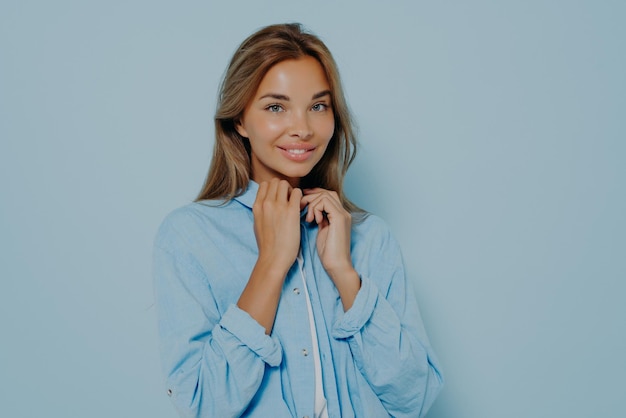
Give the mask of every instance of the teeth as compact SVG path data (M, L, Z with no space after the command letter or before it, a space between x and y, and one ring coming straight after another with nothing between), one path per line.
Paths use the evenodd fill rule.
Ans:
M289 149L288 152L292 154L303 154L307 151L304 149Z

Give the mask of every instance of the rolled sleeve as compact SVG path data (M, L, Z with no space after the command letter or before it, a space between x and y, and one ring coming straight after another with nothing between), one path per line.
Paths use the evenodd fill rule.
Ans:
M368 278L361 276L361 286L354 301L352 306L345 312L339 310L338 317L333 326L331 333L334 338L339 339L345 339L350 337L359 332L372 316L380 293Z
M273 367L277 366L281 363L282 355L282 347L277 339L265 334L265 329L246 312L232 304L223 315L214 333L214 338L219 339L222 346L225 350L237 348L235 346L245 345L267 364Z

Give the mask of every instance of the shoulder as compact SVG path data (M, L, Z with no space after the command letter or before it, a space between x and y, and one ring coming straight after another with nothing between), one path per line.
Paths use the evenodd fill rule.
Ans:
M352 227L353 233L357 238L366 237L369 239L392 239L392 234L387 224L383 219L376 215L368 213L363 219L358 222L355 222Z
M352 240L353 250L369 253L394 252L399 252L399 247L390 229L385 221L376 215L372 214L368 214L363 220L353 225L352 232Z
M165 235L178 232L183 232L189 228L194 228L203 222L208 218L215 216L219 216L220 212L213 209L221 208L220 202L214 202L193 202L178 208L166 215L161 224L158 231L157 236Z
M231 228L241 222L241 218L246 210L242 205L235 201L221 201L214 200L193 202L178 208L166 215L158 229L154 242L154 246L166 249L173 246L178 247L181 242L192 242L204 237L215 235L215 231L225 227Z
M404 273L404 267L401 249L386 222L376 215L370 215L361 222L354 225L352 230L351 251L353 265L362 277L366 277L373 281L382 294L387 295L393 280L402 280Z

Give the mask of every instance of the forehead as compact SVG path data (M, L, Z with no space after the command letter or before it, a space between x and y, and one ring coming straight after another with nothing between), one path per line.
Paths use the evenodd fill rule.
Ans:
M286 94L291 91L294 95L300 93L309 93L314 94L329 89L329 83L324 69L317 59L310 56L306 56L301 58L281 61L270 68L263 78L257 90L256 96L262 95L269 92Z

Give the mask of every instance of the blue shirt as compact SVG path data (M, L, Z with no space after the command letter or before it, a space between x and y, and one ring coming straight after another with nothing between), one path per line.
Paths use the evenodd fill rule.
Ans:
M153 267L162 361L166 378L167 390L181 417L249 417L274 418L313 417L315 381L308 311L299 268L296 261L286 276L271 336L266 335L263 327L236 305L257 259L258 251L254 233L252 207L259 186L251 181L245 193L229 202L203 201L190 204L174 211L165 218L155 239ZM316 326L325 397L330 418L369 417L419 417L425 414L442 387L442 376L424 330L410 282L406 280L400 250L383 221L370 214L364 221L353 225L351 240L351 260L361 279L361 287L351 308L345 313L336 288L324 269L316 251L317 225L301 220L301 245L304 273Z

